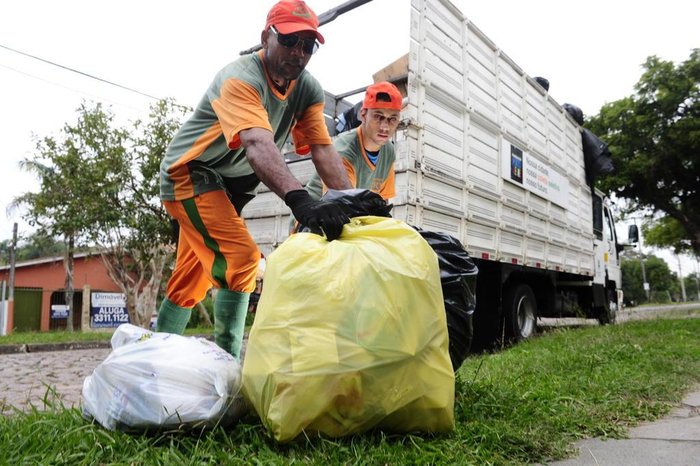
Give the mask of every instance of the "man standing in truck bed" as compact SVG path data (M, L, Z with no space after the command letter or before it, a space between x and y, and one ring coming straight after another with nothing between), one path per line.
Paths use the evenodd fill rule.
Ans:
M393 136L399 124L402 101L402 95L396 86L388 82L379 82L367 88L360 114L361 124L357 128L340 134L333 140L333 145L340 155L353 187L361 189L368 189L379 194L383 199L388 200L395 196L395 182L394 169L395 153L393 144L387 144ZM319 199L327 187L317 172L306 185L306 189L313 199Z
M179 240L176 264L157 318L157 331L182 334L190 317L192 308L212 286L219 288L214 303L215 328L214 333L217 344L235 356L239 356L250 293L254 290L260 253L240 215L243 206L255 196L255 189L260 180L285 201L295 216L309 225L321 229L329 240L336 239L349 219L337 205L312 199L288 169L279 150L291 132L298 153L310 153L316 168L327 185L335 189L346 189L351 187L341 161L332 145L323 117L324 95L321 86L305 69L311 56L325 40L318 30L319 23L316 14L301 0L282 0L272 7L261 35L262 51L243 57L226 66L218 73L192 116L182 127L172 141L161 164L161 198L167 211L179 224Z

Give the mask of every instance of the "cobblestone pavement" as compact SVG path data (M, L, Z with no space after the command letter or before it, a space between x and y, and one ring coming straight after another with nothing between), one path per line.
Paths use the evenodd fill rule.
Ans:
M0 415L12 414L14 408L25 410L33 406L39 409L45 409L44 399L57 404L62 402L65 407L79 407L83 382L86 376L90 375L96 366L104 360L111 350L107 348L98 349L84 349L64 351L51 351L0 355Z

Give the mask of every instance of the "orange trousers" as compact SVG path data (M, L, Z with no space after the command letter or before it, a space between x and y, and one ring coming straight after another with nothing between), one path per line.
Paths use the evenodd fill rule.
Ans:
M180 307L191 308L203 299L211 286L242 292L253 292L256 285L255 279L261 255L243 220L238 214L224 191L220 190L203 193L193 198L180 201L163 201L164 208L179 224L179 238L175 268L167 286L166 296L172 302Z

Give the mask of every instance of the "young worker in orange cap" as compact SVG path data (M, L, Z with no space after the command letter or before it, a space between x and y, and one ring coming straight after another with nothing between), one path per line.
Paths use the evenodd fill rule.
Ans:
M261 35L262 48L260 52L239 58L219 71L189 120L185 122L170 144L161 165L161 199L167 211L180 224L176 264L157 318L156 331L182 334L190 317L192 308L212 286L219 288L214 305L216 344L239 357L250 293L255 289L260 253L240 215L245 204L255 197L255 188L261 181L286 202L296 217L323 230L328 240L336 239L349 219L337 205L312 199L286 166L280 150L289 134L293 137L297 153L310 153L317 170L326 185L338 190L352 187L340 159L332 144L324 120L324 93L318 82L305 69L312 55L324 41L316 14L301 0L282 0L272 7Z
M395 153L393 144L387 144L394 135L399 123L402 104L402 95L396 86L388 82L379 82L367 88L360 114L361 125L334 138L333 145L342 158L353 188L368 189L379 194L383 199L388 200L395 196L395 182L394 169ZM306 188L312 198L319 199L325 190L327 185L318 174L313 175Z

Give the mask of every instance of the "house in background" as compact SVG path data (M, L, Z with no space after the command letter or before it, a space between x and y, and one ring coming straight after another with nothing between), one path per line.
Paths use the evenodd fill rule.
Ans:
M62 257L51 257L16 263L15 268L14 297L14 312L9 312L8 323L8 333L14 331L43 331L63 329L67 328L67 319L65 315L65 270ZM109 297L122 292L108 275L107 270L99 254L77 253L74 259L74 268L73 287L74 291L73 306L73 329L87 330L93 325L93 319L83 319L83 303L91 300L84 301L84 293L107 292L102 294ZM2 265L0 269L0 283L5 282L5 286L9 283L10 265ZM7 289L4 296L7 298Z

